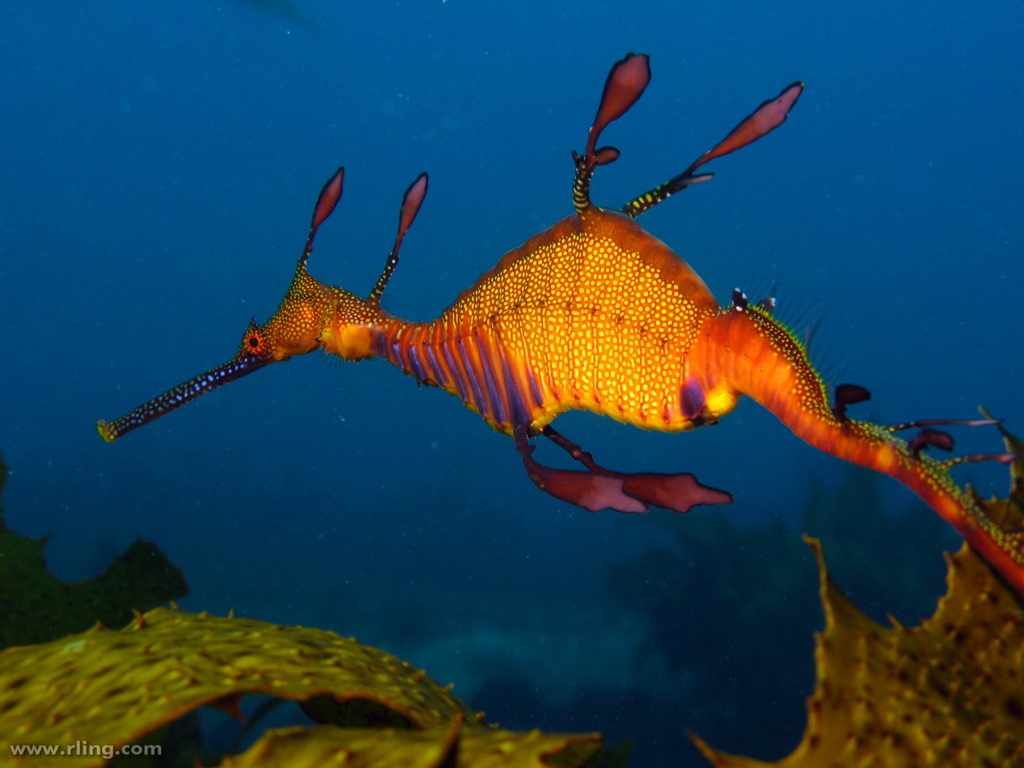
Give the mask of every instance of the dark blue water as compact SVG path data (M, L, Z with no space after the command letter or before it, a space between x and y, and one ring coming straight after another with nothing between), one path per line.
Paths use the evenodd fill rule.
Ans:
M193 590L185 607L337 629L403 654L511 727L600 728L639 740L642 761L693 755L681 729L713 721L720 746L776 758L796 741L810 678L809 636L799 685L776 692L796 716L772 727L773 699L754 713L685 697L686 680L735 674L733 662L710 653L668 673L644 616L610 593L611 568L673 538L657 518L586 514L535 491L509 442L439 390L424 391L387 365L301 358L237 382L108 447L92 427L232 356L251 315L265 321L287 288L318 189L338 165L346 165L345 198L323 229L309 267L315 277L366 294L391 244L401 192L422 169L431 172L431 189L384 302L388 310L413 320L433 317L505 251L570 212L571 148L582 149L608 67L630 49L650 53L654 78L642 101L603 137L623 150L620 162L597 173L595 201L614 207L682 170L758 104L797 78L808 86L785 126L753 147L713 163L718 176L644 216L643 224L690 261L723 303L733 287L780 282L782 303L824 311L816 349L875 397L857 413L883 422L972 415L982 403L1024 432L1024 400L1020 395L1024 216L1024 76L1019 63L1024 11L1019 4L901 3L649 3L630 11L621 3L468 2L337 3L315 0L258 8L230 1L155 5L113 2L86 9L44 0L0 10L0 309L3 365L0 446L14 471L5 498L9 525L25 535L53 534L48 560L65 579L90 577L137 535L156 541L184 570ZM792 520L817 482L834 489L845 475L838 461L813 452L751 402L718 426L686 435L647 434L591 416L572 413L558 425L606 464L624 470L690 471L737 496L733 507L699 512L739 521ZM725 571L709 576L737 598L688 621L729 630L763 585ZM1000 470L964 469L985 493L1004 490ZM759 751L748 742L753 720L786 735ZM887 482L882 499L894 511L909 505L911 494ZM999 442L988 431L964 437L966 450L996 450ZM899 545L877 557L899 559Z

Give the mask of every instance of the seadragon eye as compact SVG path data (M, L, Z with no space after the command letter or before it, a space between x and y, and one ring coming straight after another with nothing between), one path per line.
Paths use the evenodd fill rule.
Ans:
M266 334L259 328L250 327L250 328L243 338L240 354L257 358L263 358L268 352L268 340Z

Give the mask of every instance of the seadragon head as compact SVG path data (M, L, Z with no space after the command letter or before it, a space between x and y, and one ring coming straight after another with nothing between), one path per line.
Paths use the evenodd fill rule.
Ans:
M323 329L331 324L337 325L338 316L350 317L354 328L385 314L379 308L379 299L397 263L399 247L426 194L428 176L421 174L406 191L400 215L398 234L382 275L368 298L364 300L341 288L325 285L308 274L307 264L318 228L333 212L342 194L344 168L339 168L323 187L317 199L306 244L289 288L276 312L263 325L251 318L235 355L225 363L198 375L137 407L114 421L96 420L96 430L105 441L111 442L207 393L269 364L285 360L323 348ZM359 357L354 347L351 357Z

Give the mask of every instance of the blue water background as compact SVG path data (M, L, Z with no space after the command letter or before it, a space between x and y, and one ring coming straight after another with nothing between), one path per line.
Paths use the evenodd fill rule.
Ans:
M972 417L982 403L1024 432L1021 349L1024 222L1024 74L1019 61L1024 9L1019 3L763 3L449 2L244 4L235 2L67 4L41 0L0 9L0 446L13 471L5 496L8 524L25 535L53 534L47 559L64 579L91 577L138 535L155 541L183 568L192 589L184 607L336 629L401 653L472 699L497 668L525 680L549 716L537 722L515 707L493 713L504 725L603 729L640 739L644 756L683 745L688 708L671 719L678 731L645 733L627 709L558 715L562 704L598 680L623 689L637 686L644 623L608 597L608 569L666 536L655 516L589 515L541 494L528 482L510 442L441 391L423 389L385 364L299 358L230 385L108 447L93 432L94 418L110 418L232 356L250 316L266 320L288 286L318 189L339 164L347 168L344 199L322 231L309 266L315 277L365 295L375 280L393 238L401 192L422 169L431 173L430 191L383 304L410 320L433 318L501 254L570 212L571 150L582 148L609 65L633 49L651 54L653 81L641 102L603 136L623 157L596 175L595 201L615 207L680 171L762 101L797 78L808 86L785 126L757 144L712 164L718 176L644 215L643 224L690 262L723 303L733 287L780 283L782 310L803 323L824 314L814 351L845 379L868 386L875 397L857 413L882 422L934 417ZM687 471L736 495L735 505L694 514L727 515L744 524L787 517L805 503L813 480L834 487L845 471L838 461L809 449L755 404L746 401L718 426L683 435L650 434L586 414L568 414L557 425L607 465L622 470ZM1005 489L1004 471L981 466L960 472L987 493ZM994 432L963 435L964 450L998 450ZM743 602L691 620L728 626ZM888 482L884 498L896 510L910 503L910 493ZM766 710L733 715L734 726L772 714ZM798 705L810 682L778 696Z

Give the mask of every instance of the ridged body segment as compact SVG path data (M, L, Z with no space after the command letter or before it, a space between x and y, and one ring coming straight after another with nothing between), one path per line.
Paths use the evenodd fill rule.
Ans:
M569 408L587 409L642 427L676 432L695 426L680 394L687 375L685 357L703 323L718 307L705 285L687 264L625 216L593 208L563 220L507 254L434 322L418 324L398 322L382 328L379 353L419 380L445 387L482 415L496 429L510 434L515 423L541 427Z

